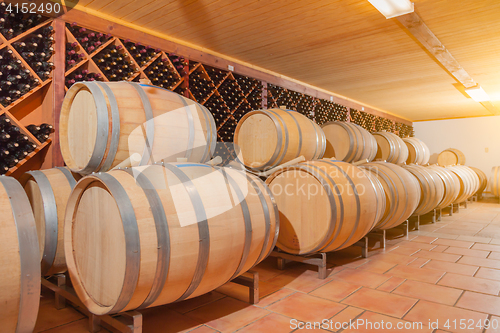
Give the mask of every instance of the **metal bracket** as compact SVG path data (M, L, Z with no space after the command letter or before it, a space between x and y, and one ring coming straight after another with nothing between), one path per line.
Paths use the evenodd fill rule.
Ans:
M245 286L249 287L249 304L255 304L259 303L260 298L259 297L259 273L256 271L249 270L242 275L232 280L231 282Z
M439 209L439 213L438 216L437 221L441 221L442 217L442 209Z
M66 300L67 300L79 307L79 311L84 313L89 319L89 331L93 333L100 331L102 322L117 330L122 333L142 333L142 314L136 311L130 311L112 315L97 316L89 312L84 304L80 300L72 288L68 287L66 284L67 276L63 274L59 274L53 277L56 279L56 283L51 282L48 278L41 278L41 284L55 292L56 308L59 309L63 308L66 304Z
M313 265L318 266L318 279L325 279L327 275L326 272L326 259L327 257L325 252L304 256L288 254L283 252L274 251L269 255L277 258L277 263L278 269L283 270L285 267L287 259L289 261L300 262ZM313 256L320 256L319 258Z

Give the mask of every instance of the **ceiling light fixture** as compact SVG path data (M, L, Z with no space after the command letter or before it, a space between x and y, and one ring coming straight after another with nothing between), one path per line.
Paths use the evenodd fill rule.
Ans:
M414 12L414 5L411 1L407 0L368 0L376 9L384 15L387 19Z
M490 98L480 85L476 85L476 86L470 88L466 88L465 91L473 100L477 102L481 102L490 101Z

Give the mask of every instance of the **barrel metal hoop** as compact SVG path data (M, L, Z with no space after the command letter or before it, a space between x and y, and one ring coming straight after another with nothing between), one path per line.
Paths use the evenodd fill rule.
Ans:
M389 155L386 159L386 161L392 163L398 161L394 161L395 153L395 145L391 137L386 134L388 133L383 132L379 132L378 134L385 138L389 144L390 148Z
M257 184L252 178L252 177L247 174L246 176L248 181L252 186L258 195L263 210L265 221L265 232L264 241L261 252L253 266L259 263L263 259L267 252L266 249L268 245L269 241L270 231L270 226L271 222L270 211L266 200L260 188Z
M292 118L295 123L297 127L299 137L299 141L297 153L295 157L296 158L300 156L301 154L303 138L301 129L299 124L297 120L294 115L294 113L298 113L294 111L287 111ZM317 146L316 145L316 149L313 156L315 156L317 148Z
M243 252L241 256L240 262L236 270L232 276L229 280L231 280L238 276L241 272L246 263L249 254L252 241L252 235L253 231L250 211L244 195L239 186L237 182L228 174L224 168L215 167L224 177L233 190L236 195L241 208L244 220L245 230L245 236Z
M275 125L277 132L277 144L274 152L270 160L263 165L262 168L267 167L275 161L278 156L280 151L281 151L281 146L283 143L283 135L278 117L276 117L274 113L270 112L268 111L270 110L259 110L262 112L268 116L269 116ZM288 142L288 140L286 140L284 151L285 153ZM283 120L279 117L281 122L284 126ZM270 166L272 167L276 165L276 164L272 165Z
M316 132L321 138L321 147L320 154L315 158L319 159L323 157L326 150L326 146L327 142L326 141L326 137L320 126L314 123L316 131Z
M288 148L289 140L289 136L288 131L285 125L285 123L282 117L276 112L270 109L266 111L268 112L275 115L281 122L283 125L284 130L285 128L285 144L281 158L275 163L271 166L274 167L280 165L284 158L286 154ZM281 147L281 142L279 142L278 149ZM281 129L280 127L280 131L281 133Z
M349 148L348 152L344 158L342 159L346 162L352 162L355 158L356 155L354 149L355 145L354 144L354 138L355 134L354 130L350 127L348 123L340 122L331 122L337 124L341 126L348 133L349 139Z
M211 119L211 115L210 112L203 106L201 105L199 106L203 114L205 119L206 137L206 144L204 153L200 162L204 163L205 162L209 160L212 155L211 148L213 147L212 142L213 144L213 128L210 126L212 125L209 119L210 117Z
M41 272L43 275L47 273L53 264L55 259L58 241L58 219L56 199L50 182L46 175L40 171L30 171L26 173L31 175L38 185L42 199L44 209L45 229L45 246L43 250L43 255L41 263Z
M155 275L149 294L138 309L147 308L156 301L163 289L168 275L170 260L170 238L169 227L164 208L160 197L154 186L145 174L141 172L137 173L134 173L134 169L121 169L125 172L132 176L137 182L137 183L142 189L148 201L155 223L157 238L157 247L158 251L157 258L157 263Z
M329 164L333 166L341 172L348 181L353 189L354 197L355 195L356 205L356 220L354 224L354 226L350 235L340 247L341 247L347 244L352 238L358 227L361 213L361 206L359 196L357 192L357 190L354 183L347 173L341 168L335 164L327 160L322 160L322 162Z
M371 184L375 194L376 201L375 207L378 208L379 206L379 198L376 194L377 194L377 191L375 183L373 182L371 177L377 178L374 176L369 176L368 173L370 171L363 170L367 176L367 178L370 182L370 184ZM384 207L385 207L387 203L385 199L385 194L384 190L379 180L379 184L381 185L381 193L384 193L383 199L384 203ZM370 229L373 229L376 225L380 219L379 218L378 213L376 216L375 222Z
M380 168L382 167L375 167L368 165L363 167L367 168L371 172L372 168L376 170L374 171L389 185L390 183L389 190L392 200L392 204L394 204L394 209L391 211L395 212L398 210L400 203L399 196L399 192L396 185L392 179L388 175L385 171ZM381 228L385 227L388 225L389 219L387 219L387 221L378 227ZM399 175L392 170L391 171L395 174L399 177ZM398 217L398 221L401 218L402 214ZM381 166L384 167L383 163Z
M147 165L150 159L152 159L153 151L154 139L155 131L154 116L152 108L148 97L146 93L143 89L138 83L132 82L127 82L133 86L138 93L140 97L144 109L146 120L145 129L146 133L145 140L145 145L141 160L139 165Z
M189 297L197 288L200 284L206 270L208 263L210 248L210 236L207 216L201 197L196 188L196 187L189 177L179 168L172 164L165 163L164 167L173 173L181 182L185 188L191 200L197 220L199 239L199 250L197 264L190 285L180 298L177 301L183 300Z
M76 186L76 181L71 173L67 168L63 167L57 167L56 169L60 170L66 178L71 188L72 191L75 186Z
M267 185L259 178L255 178L259 181L260 181L269 197L272 203L274 212L275 220L275 231L273 241L268 252L265 256L265 257L269 256L274 249L276 245L278 239L280 226L279 210L275 199L274 196Z
M93 175L102 181L108 189L115 200L118 208L123 225L125 237L126 257L126 265L123 286L119 297L116 303L109 312L114 313L122 311L130 301L135 291L139 276L141 260L140 259L140 239L138 226L135 213L129 197L126 191L119 181L110 174L103 173Z
M100 169L100 171L108 171L110 168L115 158L118 149L120 134L120 116L116 98L114 94L109 85L103 82L96 82L106 93L110 105L111 111L111 141L108 149L108 153L105 160Z
M102 160L106 152L108 136L108 114L106 101L103 92L95 82L85 82L85 86L89 89L93 96L96 106L97 122L96 139L94 149L88 163L81 171L82 174L89 174L96 171Z
M9 198L16 227L19 247L20 267L20 294L19 309L16 332L31 332L34 330L39 308L41 286L40 279L41 275L39 251L39 246L36 227L31 207L26 194L22 186L14 178L8 177L0 177L0 182L3 186Z

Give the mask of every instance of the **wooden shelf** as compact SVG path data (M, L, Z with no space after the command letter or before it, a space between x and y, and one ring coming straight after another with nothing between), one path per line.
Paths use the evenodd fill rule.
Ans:
M32 152L24 159L21 161L15 166L9 169L9 171L4 175L8 176L11 176L17 173L18 170L22 169L23 166L27 164L38 154L50 145L52 139L48 139L47 141L41 144Z

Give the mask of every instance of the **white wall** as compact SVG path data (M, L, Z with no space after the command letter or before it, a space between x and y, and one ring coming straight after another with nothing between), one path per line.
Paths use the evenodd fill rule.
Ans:
M492 166L500 166L500 116L492 116L490 117L484 117L444 120L417 122L413 124L416 137L422 140L429 146L431 153L430 163L436 163L438 154L443 150L449 148L455 148L461 150L464 154L466 158L466 165L476 167L484 171L489 178Z

